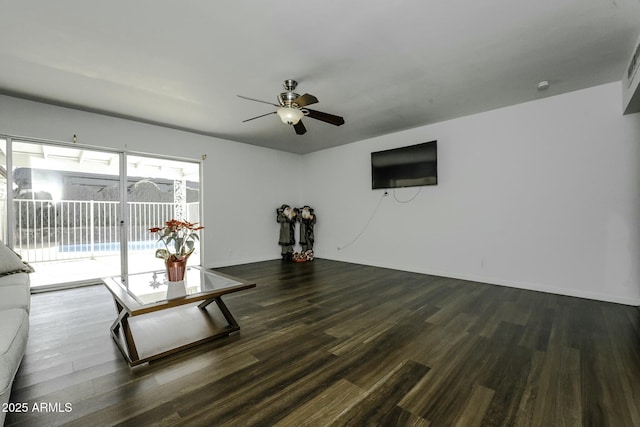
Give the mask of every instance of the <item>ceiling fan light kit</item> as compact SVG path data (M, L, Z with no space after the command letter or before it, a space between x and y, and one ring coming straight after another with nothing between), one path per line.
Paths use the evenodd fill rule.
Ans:
M304 115L301 109L294 108L286 106L284 107L280 107L277 111L278 116L279 116L283 123L291 125L297 124Z
M304 115L314 119L338 126L346 123L342 117L305 108L308 105L317 103L318 99L313 95L307 93L300 95L294 92L298 84L295 80L289 79L284 81L283 86L286 91L279 94L277 97L278 104L238 95L238 97L249 100L272 105L279 108L276 111L251 118L243 121L246 122L269 115L277 113L283 123L293 126L295 133L299 135L306 133L306 129L301 120Z

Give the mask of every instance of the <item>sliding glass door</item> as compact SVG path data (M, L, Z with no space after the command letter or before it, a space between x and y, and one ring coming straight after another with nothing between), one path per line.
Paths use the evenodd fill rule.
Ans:
M8 238L7 234L8 220L7 197L7 140L0 137L0 240L6 243Z
M168 221L173 219L195 223L200 221L200 163L165 159L149 156L127 155L127 178L126 176L128 229L127 264L129 273L164 269L163 259L155 258L156 250L164 247L156 234L149 231L150 228L161 227ZM188 259L188 265L200 265L199 245L196 245L196 250Z
M37 271L30 276L33 288L99 282L100 277L164 269L163 261L154 257L158 244L157 237L148 230L160 226L172 219L199 222L200 196L200 163L106 151L90 148L8 138L0 138L0 238L8 243ZM200 264L199 247L189 259L189 265Z
M13 247L25 260L34 266L36 271L31 277L32 286L36 287L89 280L103 276L121 274L120 250L121 234L120 228L121 208L120 180L119 175L120 154L83 148L73 148L43 143L12 140L12 200L10 214L12 218Z

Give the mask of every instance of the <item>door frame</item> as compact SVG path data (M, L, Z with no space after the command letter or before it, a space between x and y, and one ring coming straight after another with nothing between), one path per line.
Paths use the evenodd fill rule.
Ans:
M127 156L141 156L165 160L180 161L198 164L200 189L199 194L199 216L203 218L203 176L204 157L199 160L166 155L159 155L155 153L147 153L83 144L72 142L58 141L40 138L27 137L0 133L0 139L5 140L6 172L7 216L7 236L5 244L13 249L15 240L15 213L13 207L13 142L20 142L62 147L74 149L98 151L117 155L119 160L119 207L118 211L120 230L119 234L120 244L120 258L121 268L120 275L128 274L128 235L129 221L127 191ZM95 280L91 279L91 282L71 282L67 285L59 284L45 285L43 290L50 290L95 284ZM202 239L199 248L200 266L204 259L204 247Z

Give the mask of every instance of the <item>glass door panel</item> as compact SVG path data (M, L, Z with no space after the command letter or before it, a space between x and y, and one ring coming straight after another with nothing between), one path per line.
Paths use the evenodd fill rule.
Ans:
M101 277L120 274L121 269L120 254L120 154L82 148L71 148L63 146L13 140L12 145L12 184L14 225L14 249L37 270L31 276L31 282L34 287L73 282L95 281Z
M3 242L7 242L8 237L7 233L8 229L7 191L7 161L6 157L7 149L7 141L4 139L0 139L0 239Z
M126 179L128 231L127 262L128 274L165 269L163 260L155 257L156 250L165 248L164 244L158 241L158 235L149 231L152 227L163 227L166 222L174 219L196 223L200 222L200 163L165 159L147 156L127 155L127 175ZM188 258L188 265L200 265L200 248L197 241L194 253ZM169 251L174 249L170 244Z

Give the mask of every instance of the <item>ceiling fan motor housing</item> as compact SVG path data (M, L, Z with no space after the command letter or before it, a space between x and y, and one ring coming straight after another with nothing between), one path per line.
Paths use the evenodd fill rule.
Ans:
M294 103L294 100L298 98L299 96L300 95L291 91L287 91L289 92L284 92L279 95L278 100L280 104L279 105L292 107Z
M296 107L293 102L297 98L299 97L299 94L293 92L298 85L297 81L292 79L288 79L283 82L283 86L286 91L282 93L278 96L278 100L281 106Z

